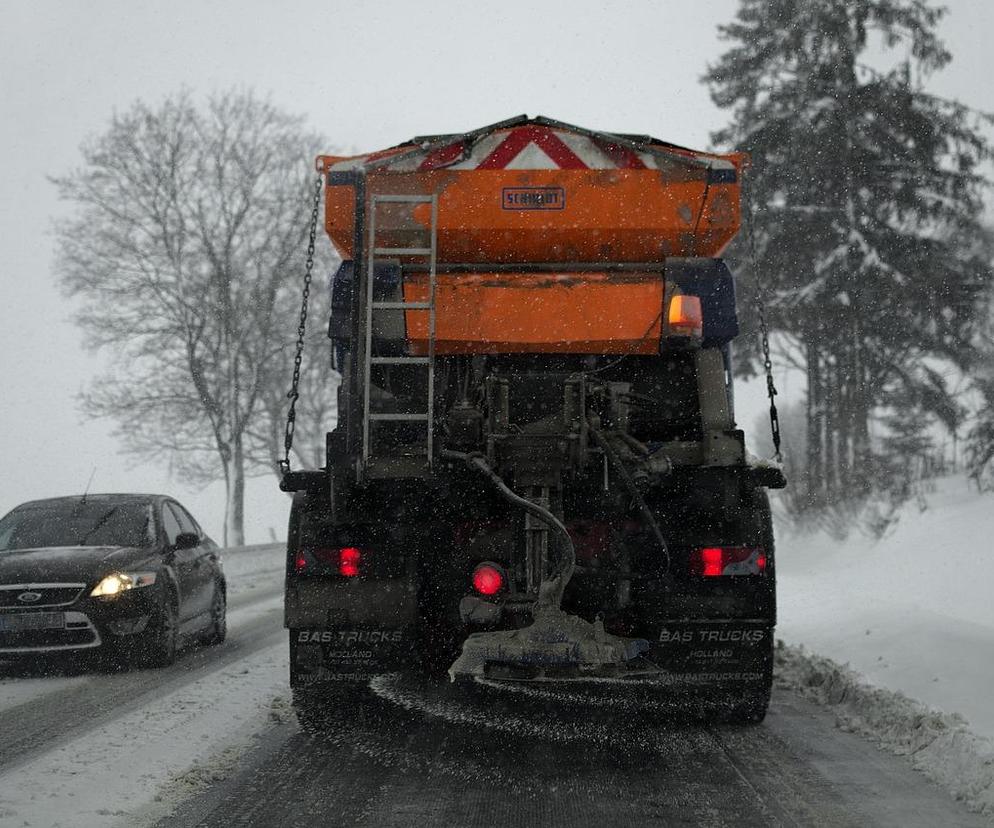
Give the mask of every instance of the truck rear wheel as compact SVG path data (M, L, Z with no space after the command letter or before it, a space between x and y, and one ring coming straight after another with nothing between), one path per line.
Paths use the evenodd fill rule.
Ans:
M300 727L305 733L320 733L334 729L346 719L353 721L362 717L367 691L365 685L350 683L328 683L313 687L291 687L292 706Z
M768 643L764 650L763 679L755 684L750 686L737 697L726 719L729 723L738 724L758 724L765 719L770 701L773 679L773 639L771 634L768 639Z

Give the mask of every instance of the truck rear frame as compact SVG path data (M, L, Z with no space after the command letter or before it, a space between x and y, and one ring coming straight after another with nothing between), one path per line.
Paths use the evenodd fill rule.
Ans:
M329 193L327 227L340 246L342 189L352 196L350 257L336 280L329 334L342 381L338 425L328 436L325 469L285 474L281 487L295 493L289 529L285 621L290 631L291 685L302 694L362 683L377 673L411 664L434 670L447 667L471 632L522 628L546 599L612 635L646 643L637 665L667 689L679 688L742 719L761 720L768 703L772 672L776 564L766 488L784 485L777 466L747 463L743 433L735 428L729 344L737 331L732 276L712 252L728 240L713 240L707 255L660 255L650 261L584 260L458 261L439 253L440 178L431 174L422 193L395 177L396 192L387 192L381 175L370 193L369 172L361 166L344 172L325 169ZM532 284L538 296L610 296L613 289L650 304L622 324L645 334L616 333L618 316L575 322L592 330L587 340L559 345L569 328L544 338L539 326L481 338L459 318L481 302L508 321L528 312L528 293L510 312L499 307ZM556 679L559 665L488 663L489 675L517 679ZM702 168L701 226L712 178L728 185L728 163ZM420 223L398 212L423 206L429 211ZM451 221L445 225L449 248L460 249ZM546 328L557 329L545 305Z

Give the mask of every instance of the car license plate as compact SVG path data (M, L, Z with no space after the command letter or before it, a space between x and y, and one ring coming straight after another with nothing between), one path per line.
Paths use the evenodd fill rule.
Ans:
M20 632L49 629L60 629L65 627L65 614L60 612L37 612L35 613L0 614L0 632Z

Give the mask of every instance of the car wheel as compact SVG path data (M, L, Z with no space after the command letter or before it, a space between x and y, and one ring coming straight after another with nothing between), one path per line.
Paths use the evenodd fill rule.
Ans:
M226 639L226 593L224 587L219 583L215 581L210 613L210 624L202 641L207 645L219 645Z
M174 595L170 592L165 595L162 603L151 621L148 634L141 643L143 646L137 655L140 662L146 666L157 667L169 666L175 662L178 646L178 609Z

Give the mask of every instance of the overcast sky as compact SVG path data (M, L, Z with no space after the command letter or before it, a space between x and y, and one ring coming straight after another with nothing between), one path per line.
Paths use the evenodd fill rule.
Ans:
M304 114L333 147L373 150L419 134L462 131L522 113L538 114L609 131L649 133L676 143L703 148L727 116L712 106L700 78L722 47L715 28L735 15L736 0L632 2L362 2L148 2L0 0L0 325L2 350L0 515L26 499L81 492L95 466L94 491L163 491L186 501L214 536L220 538L224 497L219 485L199 492L170 477L166 466L138 467L117 453L109 422L84 422L76 409L76 394L99 370L103 357L82 352L70 305L59 294L52 275L52 227L62 209L46 176L66 173L78 163L80 141L103 130L112 113L141 98L153 103L184 86L198 94L237 86L254 88L287 110ZM950 13L941 29L954 55L953 65L930 83L931 90L992 111L994 1L949 0ZM248 541L267 540L272 529L282 539L288 507L272 477L250 484L246 525ZM744 403L755 411L759 403L748 394Z

